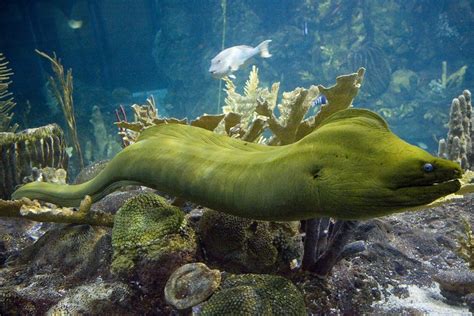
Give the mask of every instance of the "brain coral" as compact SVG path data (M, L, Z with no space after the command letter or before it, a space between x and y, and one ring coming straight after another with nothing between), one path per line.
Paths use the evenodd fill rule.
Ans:
M234 275L225 279L221 285L221 289L202 305L201 315L230 315L238 313L240 315L306 315L305 303L302 293L288 280L280 276L268 275L246 274L242 275Z
M211 210L206 210L199 224L199 236L209 258L216 261L219 265L229 271L240 272L258 272L279 271L289 267L292 260L300 257L302 252L301 241L298 230L299 226L298 222L272 222L258 221L242 218Z
M196 249L194 232L186 224L183 213L179 208L169 205L164 198L154 194L143 194L129 199L119 210L115 217L112 235L112 245L114 249L112 267L112 272L139 285L140 290L148 296L152 308L156 308L160 304L164 304L163 290L167 280L173 271L184 264L194 261Z

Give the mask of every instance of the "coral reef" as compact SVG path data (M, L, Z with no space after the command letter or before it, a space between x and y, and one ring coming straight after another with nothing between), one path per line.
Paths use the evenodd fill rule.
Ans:
M206 302L202 304L201 315L227 315L237 312L246 315L306 315L306 311L304 299L302 294L291 281L279 276L269 275L244 274L242 275L233 275L224 279L219 290Z
M0 53L0 132L15 132L18 126L17 124L11 125L11 121L13 117L13 113L10 113L16 104L12 96L12 93L9 92L9 85L11 84L10 77L13 73L11 71L8 67L8 63L2 53Z
M55 74L55 78L51 76L48 78L49 86L58 102L61 106L64 116L66 120L79 163L81 169L84 167L83 156L77 133L73 99L73 82L72 71L70 68L65 74L64 68L59 59L57 58L55 52L52 57L43 52L36 50L39 55L50 61L52 70Z
M298 88L290 92L283 92L281 103L277 105L279 87L280 83L274 83L270 89L259 87L258 69L254 66L245 85L243 95L238 93L235 85L230 79L226 78L226 104L222 109L224 114L218 115L204 115L190 122L190 126L197 126L236 138L251 142L267 143L271 145L282 145L292 143L302 138L318 127L327 118L336 112L350 107L361 86L365 72L365 68L360 68L357 73L337 77L335 85L328 88L321 85L312 86L308 89ZM135 115L135 122L120 121L115 124L119 127L119 133L125 146L136 142L140 132L151 126L166 123L172 123L187 124L186 120L160 118L153 99L151 98L143 105L132 105ZM317 107L313 101L321 94L327 98L327 104ZM266 139L261 136L267 127L273 135L270 139ZM278 118L273 114L276 107L280 114ZM317 114L309 116L310 111Z
M464 90L463 94L453 99L451 107L449 123L448 122L449 129L448 134L446 139L441 139L439 143L438 156L446 158L458 162L463 169L469 169L474 163L473 146L472 137L474 134L472 123L472 111L471 94L469 90Z
M167 282L165 288L165 296L166 302L179 310L183 310L191 307L203 302L210 297L219 286L221 281L221 274L219 270L213 270L209 268L203 263L198 262L184 265L175 270Z
M62 130L55 124L49 125L16 133L0 133L0 151L2 155L0 162L0 198L6 199L10 197L16 186L23 183L23 179L31 175L34 168L42 168L49 167L67 169L68 163L68 157L66 153L66 146Z
M301 261L302 249L301 238L299 234L299 222L270 222L256 221L226 214L207 209L204 213L199 223L198 235L209 259L214 261L229 271L240 272L249 272L260 273L274 271L289 271L292 261Z

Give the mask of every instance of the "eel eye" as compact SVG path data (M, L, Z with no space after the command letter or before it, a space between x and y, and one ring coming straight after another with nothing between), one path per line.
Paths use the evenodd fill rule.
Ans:
M425 163L423 167L423 170L426 172L432 172L434 170L434 166L430 163Z

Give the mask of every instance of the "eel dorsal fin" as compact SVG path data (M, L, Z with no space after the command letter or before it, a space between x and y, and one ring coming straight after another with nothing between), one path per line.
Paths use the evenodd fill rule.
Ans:
M378 114L372 111L366 109L362 109L350 108L337 112L326 119L322 123L317 129L321 128L326 125L345 121L349 120L363 124L382 130L386 131L390 131L387 122Z

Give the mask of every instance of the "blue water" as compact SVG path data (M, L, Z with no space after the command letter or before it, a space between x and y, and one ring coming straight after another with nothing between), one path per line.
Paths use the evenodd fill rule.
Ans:
M204 113L217 113L224 102L224 93L219 97L220 82L209 75L210 60L225 47L240 45L254 46L267 39L271 39L270 50L272 57L267 59L255 58L234 73L236 86L242 88L253 63L259 68L260 84L268 87L274 82L281 82L280 91L290 91L297 87L308 87L313 84L333 85L337 76L353 72L361 66L368 68L359 96L354 101L355 106L369 108L385 116L393 130L402 137L433 152L436 148L436 140L445 136L450 102L465 89L474 88L474 35L474 2L466 0L372 1L280 1L258 0L249 1L99 0L60 1L56 0L22 1L4 0L0 2L0 50L10 62L13 72L11 88L17 103L14 120L23 128L58 122L66 129L64 118L48 91L46 81L51 72L49 63L33 51L38 49L49 54L56 53L66 69L72 68L74 80L74 102L81 143L94 142L90 118L93 105L99 106L111 136L118 132L113 124L117 107L123 104L131 118L130 104L144 102L147 96L154 95L160 115L193 118ZM459 72L456 80L442 82L443 62L446 62L446 78L466 66L465 73Z

